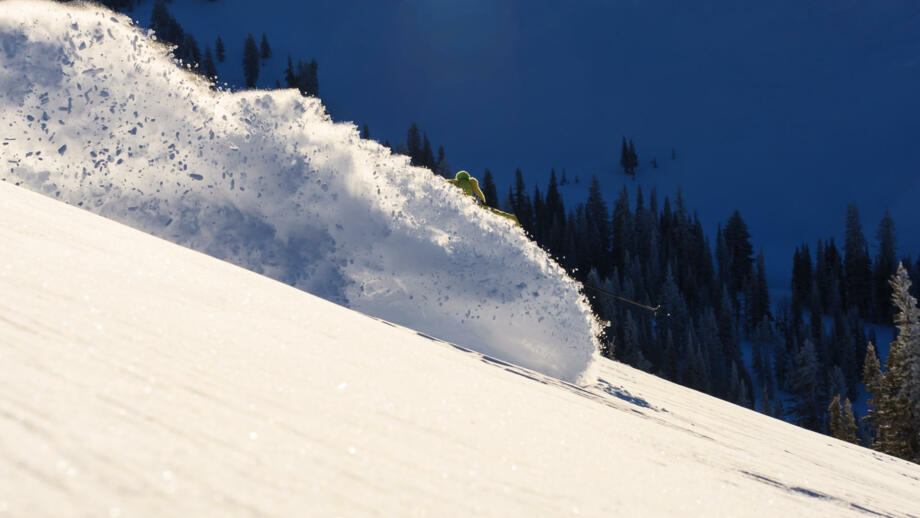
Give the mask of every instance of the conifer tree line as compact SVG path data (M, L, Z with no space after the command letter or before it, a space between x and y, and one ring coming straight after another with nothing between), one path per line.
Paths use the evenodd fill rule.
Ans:
M519 169L500 208L515 213L525 231L578 281L651 306L661 303L663 311L657 314L587 290L587 294L599 319L609 323L602 338L604 355L698 390L752 408L757 387L767 386L772 402L776 384L766 372L759 378L753 378L742 361L741 340L758 337L763 343L760 354L768 358L774 334L763 254L755 255L746 224L737 210L718 231L715 248L710 242L697 215L690 212L680 191L673 201L667 196L661 201L653 190L647 200L640 186L634 203L624 186L611 208L603 197L598 179L593 176L586 202L566 208L559 190L560 184L555 170L551 170L547 188L529 191ZM778 411L772 404L766 412L772 415Z
M627 141L626 137L623 137L622 142L620 164L623 169L625 174L635 177L635 169L639 163L634 144L631 138ZM655 167L657 168L657 163L655 163Z
M292 58L288 56L287 66L284 72L284 77L285 85L289 88L297 88L302 95L317 97L319 94L318 69L318 62L314 59L309 63L304 63L299 59L296 66L292 63Z
M598 317L607 323L602 354L687 386L754 409L775 417L852 442L858 442L912 460L920 453L920 313L911 294L910 275L918 278L920 263L904 257L898 267L893 220L887 212L879 224L875 259L871 259L855 203L846 208L846 244L841 252L831 240L819 241L814 262L806 244L795 251L791 298L773 306L769 298L764 252L755 253L748 227L737 209L717 230L714 244L709 241L696 214L691 215L680 191L673 202L666 196L660 205L654 190L647 202L640 186L633 204L624 186L610 209L594 177L586 202L567 210L560 194L556 172L552 169L547 189L529 192L519 169L501 207L516 214L526 232L578 280L650 306L661 304L664 317L591 291L585 291ZM901 332L893 345L885 375L878 368L873 332L866 333L866 321L890 325L893 317ZM875 397L877 408L860 425L851 403L858 395L861 380ZM742 361L742 340L751 348L751 370ZM483 185L495 188L491 172L485 170ZM899 429L893 422L917 424L910 430Z
M883 372L874 346L870 343L867 349L863 371L863 378L870 396L867 415L862 419L868 426L867 442L876 450L914 462L920 463L920 310L917 306L917 300L911 293L912 283L907 269L900 263L890 282L892 306L897 310L893 317L897 332L895 340L891 344ZM834 430L836 436L841 432Z
M448 160L443 146L439 146L436 154L426 132L422 131L416 122L412 122L407 131L406 140L398 142L394 147L387 138L382 144L394 153L409 156L410 165L427 168L437 175L447 178L453 178L455 172ZM364 124L361 131L361 138L371 139L370 129ZM489 194L484 191L488 202L490 198L494 204L498 201L495 197L489 198Z
M185 31L169 11L167 5L171 0L154 0L151 16L151 27L159 40L174 45L173 56L194 71L216 83L218 75L217 63L226 62L226 47L220 35L215 40L213 53L210 44L206 45L203 53L193 35ZM250 32L244 40L242 66L245 86L252 89L256 86L260 73L260 65L264 67L266 60L273 58L273 52L266 33L262 33L259 42ZM319 96L318 63L314 58L309 64L299 61L295 67L289 55L287 67L284 71L284 82L287 88L297 88L304 96ZM131 11L144 0L99 0L100 4L117 11ZM276 85L280 87L281 81L276 81Z

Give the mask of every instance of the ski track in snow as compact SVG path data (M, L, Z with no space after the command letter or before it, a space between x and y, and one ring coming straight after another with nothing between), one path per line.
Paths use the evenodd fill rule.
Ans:
M574 281L508 221L485 212L447 183L372 141L361 140L353 124L333 124L316 98L303 98L295 91L212 92L200 79L176 67L165 49L124 17L101 9L40 1L6 0L0 10L0 178L244 267L351 308L392 321L568 381L587 383L596 378L590 367L598 355L596 336L599 326Z
M0 516L677 516L916 517L920 504L920 466L804 430L606 360L599 360L599 382L583 387L331 303L240 268L8 184L0 183L0 354Z

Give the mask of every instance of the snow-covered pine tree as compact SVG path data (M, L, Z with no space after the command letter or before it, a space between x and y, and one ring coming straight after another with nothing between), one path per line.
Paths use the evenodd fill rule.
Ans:
M854 444L859 444L859 430L854 413L852 408L852 404L849 398L846 398L844 404L843 423L843 439Z
M826 392L828 395L832 394L839 395L847 393L847 384L842 370L838 365L834 365L827 374L827 380L825 384L826 388Z
M885 382L891 394L893 402L892 431L896 432L893 438L899 456L909 460L920 460L920 310L917 306L917 301L910 293L911 281L903 264L899 263L895 274L890 282L892 293L892 302L898 311L894 316L894 322L898 330L897 338L892 342L886 367Z
M858 429L850 400L847 397L843 405L840 400L840 394L836 394L828 408L828 414L831 433L835 438L855 444L859 443Z

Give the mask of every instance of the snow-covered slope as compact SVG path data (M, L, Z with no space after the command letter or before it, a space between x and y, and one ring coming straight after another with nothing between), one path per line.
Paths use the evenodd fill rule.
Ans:
M917 516L920 509L920 466L808 432L603 359L598 383L585 389L442 342L416 331L373 319L264 277L0 181L0 516L628 516Z
M296 91L219 93L173 64L164 47L154 43L125 17L94 7L78 7L42 1L6 0L0 10L0 153L3 159L0 177L245 267L352 308L444 338L569 381L592 379L589 368L596 355L597 323L575 283L512 223L481 210L458 190L371 141L362 141L353 125L331 123L318 99L303 99Z

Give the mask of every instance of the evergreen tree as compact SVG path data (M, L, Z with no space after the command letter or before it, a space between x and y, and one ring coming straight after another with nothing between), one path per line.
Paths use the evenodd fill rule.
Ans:
M868 426L872 435L871 439L875 444L879 430L884 430L887 426L886 412L887 406L884 390L884 382L880 364L873 342L869 341L867 348L863 369L863 382L869 395L867 402L867 414L862 419Z
M134 0L96 0L101 4L105 6L114 11L120 11L122 10L129 11L133 10L134 4Z
M771 397L765 385L761 390L760 403L760 412L766 415L772 416L774 411L774 406Z
M366 140L370 140L371 138L368 126L369 125L365 124L362 127L361 138Z
M284 77L285 83L288 88L298 88L298 83L293 64L291 56L289 54L287 62L287 66L284 72Z
M443 146L439 146L438 157L436 161L435 169L436 173L443 177L448 178L454 178L453 169L446 157Z
M751 330L760 323L762 319L770 317L770 308L769 295L765 271L765 260L762 250L758 255L755 265L754 275L749 280L746 291L747 321L747 328Z
M306 88L309 95L315 97L319 96L318 67L318 62L314 59L312 59L308 68L308 73L306 77Z
M632 175L635 176L635 168L638 167L639 161L635 148L633 141L629 138L628 150L630 169Z
M822 400L827 401L822 397L819 379L819 366L814 344L807 338L794 359L795 365L790 382L792 392L798 397L794 409L798 424L811 430L820 431L822 427L823 413L820 405Z
M716 248L716 258L718 270L719 285L727 288L731 281L731 255L729 251L721 225L720 223L717 227Z
M490 170L486 169L484 173L481 189L486 199L486 205L494 208L498 208L498 198L497 191L493 176Z
M855 444L859 443L858 434L858 428L856 424L850 400L846 397L845 405L841 404L840 398L840 394L836 394L833 399L828 408L828 414L831 433L835 438Z
M201 61L201 54L195 38L189 33L185 33L180 44L175 51L175 57L179 59L184 63L193 67L197 66Z
M588 199L585 208L585 212L590 263L597 266L602 277L606 277L609 271L609 263L605 260L610 250L611 235L609 215L606 204L601 194L599 182L596 176L592 176L592 181L589 191Z
M173 16L169 13L164 0L156 0L152 11L150 23L151 29L155 32L157 39L163 41L177 45L181 44L184 39L184 32Z
M695 340L692 328L689 329L687 340L687 349L689 357L686 363L682 381L685 386L692 388L705 393L710 393L710 384L711 378L705 356L700 344Z
M218 61L222 63L225 61L225 47L223 42L220 36L218 34L215 44L215 50L216 56Z
M427 134L423 134L423 142L421 158L421 165L427 168L433 172L435 172L436 168L435 159L433 151L432 146L427 136Z
M899 311L894 318L899 333L890 346L884 374L880 370L874 347L869 343L864 368L864 382L871 397L867 403L870 407L865 418L875 436L874 449L908 460L920 461L920 381L920 310L916 305L916 300L909 292L911 284L904 266L900 264L891 282L892 301Z
M846 304L857 308L861 316L868 317L868 312L871 302L871 261L868 254L868 245L863 233L856 203L848 205L846 216L846 227L844 251L844 280L846 295Z
M533 208L532 203L526 192L526 187L523 179L523 175L520 169L516 169L515 174L515 181L511 204L513 211L524 230L529 233L533 232L534 225ZM590 268L583 268L583 275L586 275Z
M901 419L898 425L896 455L907 460L920 460L920 310L917 306L917 301L910 293L911 282L903 264L898 264L897 271L890 283L892 291L892 302L898 310L894 317L894 322L898 330L897 336L891 345L886 366L885 382L891 386L890 391L894 404L894 413Z
M635 225L629 207L628 195L625 185L621 190L618 198L614 204L612 219L612 248L611 253L613 266L621 270L625 267L626 258L634 248L633 243Z
M272 56L272 52L267 37L265 33L263 33L260 45L260 58L263 60L267 60Z
M724 231L724 237L730 256L730 281L729 288L731 293L740 292L743 288L747 277L751 276L753 263L753 248L750 242L750 233L738 210L735 211L726 224Z
M840 254L834 242L833 237L823 245L823 262L820 266L821 270L821 274L819 278L819 284L821 292L822 304L826 313L834 314L832 313L842 310L843 302L843 267Z
M200 71L202 75L211 80L216 80L218 72L214 60L210 47L206 46L203 60L201 64Z
M891 298L891 287L888 281L895 273L897 267L894 223L887 211L880 223L877 234L878 252L873 273L874 281L874 297L875 305L879 310L875 320L880 323L889 323L893 313L887 303Z
M286 69L284 71L284 79L288 88L298 88L302 96L318 96L318 84L317 73L318 65L314 59L310 64L306 64L299 60L295 68L289 55Z
M406 143L411 164L417 166L422 166L423 152L421 132L416 122L412 122L407 132L407 139Z
M764 316L757 326L754 333L753 340L752 353L753 367L755 378L758 384L770 393L773 391L773 374L771 365L774 337L766 316Z
M438 149L437 156L435 160L435 163L436 169L440 167L441 162L446 162L446 154L444 149L443 146L439 146Z
M828 418L831 434L836 438L843 440L844 429L843 422L843 407L840 400L840 394L836 394L828 407Z
M242 60L245 82L247 88L255 88L259 73L259 51L252 34L249 34L244 45L243 62Z
M622 140L620 164L623 169L625 174L630 175L634 175L634 172L631 167L631 159L625 135Z
M846 382L842 369L837 365L833 365L827 375L825 386L825 393L829 395L833 394L837 395L846 393L847 389Z
M544 247L547 224L546 220L545 205L540 191L539 186L535 186L533 199L534 227L533 235L534 241Z
M813 282L813 273L810 252L807 244L803 244L801 250L797 247L794 254L793 261L792 289L793 295L793 304L797 304L801 307L809 303L809 298Z
M563 233L565 228L565 210L563 201L557 185L555 171L551 170L550 180L548 185L544 202L547 231L546 237L547 241L547 246L553 256L558 257L563 253L563 244L565 240Z
M843 440L855 444L859 444L859 429L850 399L846 397L844 406L843 423L844 431L843 436Z

